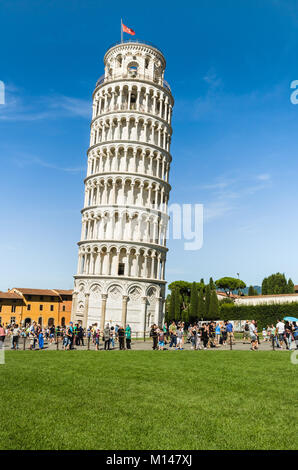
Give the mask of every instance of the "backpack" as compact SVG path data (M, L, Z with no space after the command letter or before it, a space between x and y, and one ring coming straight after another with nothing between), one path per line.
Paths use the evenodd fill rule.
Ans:
M249 325L247 324L245 324L244 330L247 331L249 331Z

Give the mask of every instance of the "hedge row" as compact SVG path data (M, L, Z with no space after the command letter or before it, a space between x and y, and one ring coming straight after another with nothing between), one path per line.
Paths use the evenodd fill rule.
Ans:
M292 302L294 303L281 304L277 304L241 306L226 303L220 306L220 320L256 320L259 328L267 327L267 325L276 324L277 320L287 316L298 318L298 303Z

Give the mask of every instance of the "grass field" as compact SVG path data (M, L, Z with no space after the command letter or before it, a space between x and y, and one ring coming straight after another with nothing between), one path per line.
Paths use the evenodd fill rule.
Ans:
M160 450L195 449L297 449L297 379L298 367L290 363L290 354L286 352L216 351L120 351L106 352L84 351L7 351L6 356L6 365L0 365L1 398L0 449L136 449Z

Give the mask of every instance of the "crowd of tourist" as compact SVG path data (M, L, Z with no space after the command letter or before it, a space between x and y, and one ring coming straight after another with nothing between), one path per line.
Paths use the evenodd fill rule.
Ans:
M62 342L63 350L73 349L77 346L85 346L86 340L89 349L90 343L94 345L95 350L99 350L101 346L105 350L115 349L117 346L120 350L131 349L132 330L129 324L125 327L121 325L110 326L108 322L102 330L95 324L85 329L79 324L70 322L68 326L49 326L45 328L35 322L22 328L17 324L2 326L0 323L0 347L4 345L5 338L9 337L11 341L11 349L19 349L19 343L21 338L29 341L29 349L44 349L44 343L50 344ZM229 321L219 322L220 321L203 322L187 325L183 322L172 321L169 326L166 322L163 327L159 327L155 324L151 326L150 334L153 350L173 349L183 350L186 342L191 344L191 349L196 350L215 348L235 344L235 337L233 323ZM298 349L298 327L296 323L282 320L278 320L276 325L269 325L259 332L256 320L245 321L243 332L243 342L249 341L251 350L258 350L261 341L265 342L270 341L273 348L282 349Z
M161 329L157 325L153 325L150 332L153 342L153 349L163 350L168 343L169 349L174 348L177 350L182 350L185 342L191 343L191 348L196 350L214 348L218 348L222 346L231 345L235 344L234 329L232 322L227 321L221 322L217 321L205 322L199 322L186 327L184 322L173 322L168 326L166 322ZM258 350L261 339L264 341L271 341L273 348L278 348L283 349L283 345L287 349L292 349L292 343L295 343L296 350L298 347L298 327L296 322L287 322L279 320L276 325L272 325L262 329L261 337L255 320L245 322L243 333L243 340L249 340L251 350Z
M114 349L117 342L120 349L131 349L131 328L128 324L125 329L121 325L111 326L107 323L102 332L96 323L85 330L81 325L70 322L68 326L58 326L52 325L44 328L39 324L34 321L32 324L21 327L17 324L2 326L0 323L0 346L3 345L6 337L11 338L11 349L19 349L19 343L22 338L29 341L29 349L44 349L44 343L51 344L61 342L64 350L68 350L73 349L77 346L85 346L84 339L88 344L92 343L98 351L102 340L104 350Z

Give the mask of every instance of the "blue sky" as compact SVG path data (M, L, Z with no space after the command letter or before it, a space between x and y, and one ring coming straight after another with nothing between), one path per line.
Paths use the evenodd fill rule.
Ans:
M170 203L204 203L205 215L203 248L197 251L184 251L184 240L170 241L166 273L168 282L179 279L192 280L218 278L224 275L239 276L248 284L260 284L264 276L281 270L298 283L297 219L297 149L298 107L290 103L290 82L298 78L297 54L298 46L298 5L296 1L275 0L211 0L176 2L140 2L71 0L67 1L2 1L0 5L0 34L1 46L0 79L6 84L6 105L0 105L1 212L0 253L0 290L15 286L49 288L72 288L77 262L77 242L80 236L80 210L83 204L83 181L86 171L86 151L88 147L92 92L96 81L103 72L103 56L109 45L120 39L120 19L136 31L136 38L153 42L164 52L167 62L166 79L170 83L175 99L173 118L172 163L170 178L172 189Z

